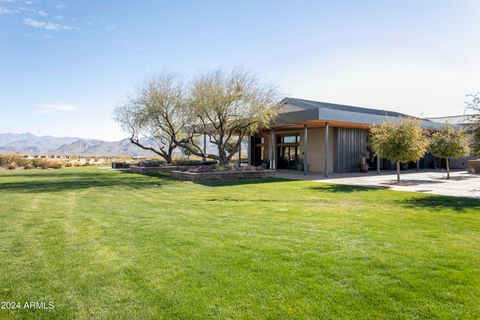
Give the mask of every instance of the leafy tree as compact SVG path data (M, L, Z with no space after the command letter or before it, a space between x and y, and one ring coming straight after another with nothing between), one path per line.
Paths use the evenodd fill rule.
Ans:
M471 151L475 156L480 157L480 127L478 127L474 129L471 135L471 139L470 144Z
M197 156L218 161L221 166L226 166L240 147L244 138L257 132L260 128L268 126L277 113L279 108L276 90L262 83L255 77L247 73L236 70L229 73L219 70L201 75L193 81L189 95L189 106L188 110L189 118L188 125L183 128L187 138L179 139L173 136L176 144ZM202 147L194 141L195 135L206 134L211 144L217 145L217 154L205 153Z
M476 156L480 157L480 91L479 93L467 95L468 99L465 103L466 107L466 111L473 112L473 116L472 116L474 123L469 129L471 130L471 141L470 146L472 153Z
M449 158L459 158L468 154L469 150L468 145L468 141L467 137L463 131L455 129L455 128L448 124L446 124L443 129L437 132L433 133L429 147L429 151L435 156L446 160L447 174L447 179L450 179L450 173Z
M162 73L145 81L137 90L135 94L131 97L127 98L125 102L116 106L114 110L114 118L122 127L126 131L130 134L130 141L134 144L143 149L152 151L165 159L167 163L171 163L174 149L177 147L175 140L180 138L182 129L186 124L185 111L187 100L183 81L176 75L167 73ZM140 138L148 138L155 141L156 146L144 143Z
M428 144L428 140L423 129L422 129L420 120L413 118L403 118L398 121L391 120L379 125L371 127L371 136L372 148L375 154L396 163L397 175L397 182L400 183L400 164L406 162L417 161L425 154Z

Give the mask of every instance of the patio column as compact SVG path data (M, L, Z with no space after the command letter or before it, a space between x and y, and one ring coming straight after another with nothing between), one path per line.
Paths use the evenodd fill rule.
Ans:
M377 154L377 174L380 174L380 167L381 159Z
M306 123L304 126L303 145L303 154L304 170L304 175L307 175L308 169L307 149L308 135L308 131Z
M270 169L276 169L275 158L275 134L274 130L271 130L270 135Z
M325 133L324 152L324 163L325 177L328 177L328 167L329 149L329 124L327 123L325 123Z

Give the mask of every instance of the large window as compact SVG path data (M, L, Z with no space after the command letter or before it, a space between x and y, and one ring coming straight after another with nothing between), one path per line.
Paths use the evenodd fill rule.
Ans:
M288 143L293 143L295 144L299 143L299 136L297 135L290 135L286 136L281 136L277 137L277 143L283 143L287 144Z

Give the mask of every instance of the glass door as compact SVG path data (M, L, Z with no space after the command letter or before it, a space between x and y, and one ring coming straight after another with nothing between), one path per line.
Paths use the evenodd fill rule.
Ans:
M286 169L297 170L298 165L301 158L300 154L299 135L287 135L283 136L277 136L277 169Z

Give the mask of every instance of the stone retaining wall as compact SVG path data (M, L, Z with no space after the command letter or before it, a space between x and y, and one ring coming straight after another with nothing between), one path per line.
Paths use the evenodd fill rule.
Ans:
M130 166L130 172L135 173L143 174L156 173L168 173L174 171L182 170L185 167L179 166L171 166L151 167L146 167Z
M258 171L233 171L215 172L199 173L195 173L179 171L171 171L170 177L177 180L197 181L216 180L239 179L259 179L272 178L276 175L274 170L260 170Z

